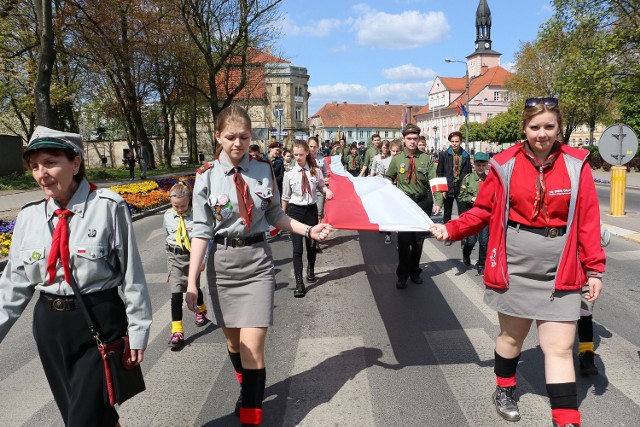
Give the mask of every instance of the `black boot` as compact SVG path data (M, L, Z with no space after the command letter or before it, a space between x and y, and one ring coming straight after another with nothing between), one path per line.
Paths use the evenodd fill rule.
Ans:
M294 273L296 282L296 288L294 291L294 297L297 298L301 298L305 296L306 292L306 291L301 272L299 273L295 272L297 273Z
M313 266L310 262L307 266L306 271L306 276L307 282L315 282L316 280L315 272L314 271L314 264Z
M464 245L462 250L463 256L463 262L466 266L470 266L471 264L470 255L474 246Z

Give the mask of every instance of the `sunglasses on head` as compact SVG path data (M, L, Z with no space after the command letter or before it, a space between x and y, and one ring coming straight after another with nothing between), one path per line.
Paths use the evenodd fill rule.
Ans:
M540 104L542 104L546 106L547 107L553 108L557 106L558 104L558 99L553 97L544 97L540 98L539 97L535 98L530 98L526 99L525 104L525 108L535 107L536 106Z

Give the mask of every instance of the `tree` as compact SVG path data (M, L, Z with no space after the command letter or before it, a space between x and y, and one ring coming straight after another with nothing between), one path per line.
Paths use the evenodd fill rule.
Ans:
M181 15L188 33L203 59L206 75L201 77L202 81L198 81L192 87L202 94L208 102L214 122L220 111L233 103L234 99L240 94L249 82L252 68L265 65L256 63L255 59L260 49L274 40L278 35L273 24L279 19L278 6L283 0L180 0Z

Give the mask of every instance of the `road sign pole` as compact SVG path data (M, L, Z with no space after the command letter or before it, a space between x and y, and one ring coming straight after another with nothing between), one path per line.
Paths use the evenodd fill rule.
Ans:
M620 217L625 215L626 187L626 166L616 165L611 167L611 178L610 201L610 212L611 216Z

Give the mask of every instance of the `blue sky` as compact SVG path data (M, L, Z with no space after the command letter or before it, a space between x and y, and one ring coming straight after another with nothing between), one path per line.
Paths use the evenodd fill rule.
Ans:
M435 76L464 76L465 65L444 63L446 57L463 60L474 51L475 35L475 15L479 0L374 0L362 1L340 0L285 0L281 6L282 18L278 23L283 36L273 47L273 53L291 61L295 65L306 67L310 76L309 90L312 95L309 101L309 115L313 114L323 105L332 101L355 103L385 102L423 105L427 104L427 94ZM522 42L535 40L541 24L551 18L553 11L551 0L487 0L492 16L491 38L494 50L502 53L501 65L509 69Z

